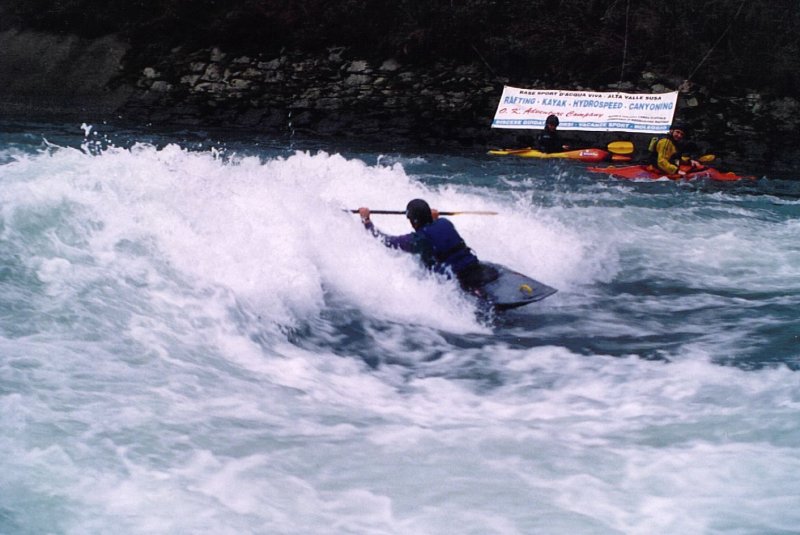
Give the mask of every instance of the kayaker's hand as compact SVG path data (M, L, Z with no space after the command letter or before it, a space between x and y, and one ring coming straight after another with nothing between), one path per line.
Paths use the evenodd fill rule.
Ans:
M677 174L682 177L685 177L687 174L688 173L684 170L678 170Z
M434 221L438 219L439 215L439 213L438 209L431 208L431 214L432 218Z
M361 207L358 209L359 215L360 213L361 220L364 225L368 224L370 221L370 212L369 208L365 207Z

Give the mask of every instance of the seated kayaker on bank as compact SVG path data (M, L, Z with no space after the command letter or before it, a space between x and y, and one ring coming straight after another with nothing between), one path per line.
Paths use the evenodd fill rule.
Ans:
M537 147L541 152L548 153L553 153L565 151L570 149L569 145L565 144L557 131L559 120L556 115L549 115L546 120L545 127L537 139Z
M686 130L684 126L673 125L666 136L651 142L651 165L655 168L668 175L677 175L684 176L696 169L702 169L703 167L700 163L691 158L685 153L687 149L686 134ZM690 164L691 168L688 170L680 168L683 165Z
M381 240L388 247L398 249L418 255L425 266L433 272L443 274L449 277L455 276L464 290L473 291L497 277L496 270L479 262L478 258L466 244L449 220L438 217L438 211L432 210L427 202L421 199L414 199L406 206L406 215L415 232L398 236L390 236L377 229L370 220L370 210L366 206L358 209L364 227Z

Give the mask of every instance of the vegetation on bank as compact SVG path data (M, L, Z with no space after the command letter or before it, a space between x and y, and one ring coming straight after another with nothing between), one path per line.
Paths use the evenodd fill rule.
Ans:
M800 11L796 0L533 0L524 3L505 0L271 0L63 0L6 0L0 10L0 29L20 28L95 37L113 33L125 36L132 44L129 66L135 70L178 46L186 49L216 46L246 54L274 54L283 49L318 51L333 47L346 47L361 58L395 58L407 64L429 64L439 59L482 63L493 75L517 82L546 80L553 84L579 84L593 86L639 79L643 71L655 71L679 81L689 78L719 94L734 94L746 89L783 97L800 94Z

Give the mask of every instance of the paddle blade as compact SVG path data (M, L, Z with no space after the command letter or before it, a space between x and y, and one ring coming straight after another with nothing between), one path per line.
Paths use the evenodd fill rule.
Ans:
M498 212L494 211L439 211L438 214L441 215L498 215Z
M628 141L612 141L607 146L608 151L617 154L621 154L626 155L634 153L634 146L632 142Z
M487 154L494 155L513 155L523 153L531 150L531 147L526 148L512 149L490 149Z
M711 154L707 154L700 156L698 159L699 162L706 163L710 162L715 160L715 155Z

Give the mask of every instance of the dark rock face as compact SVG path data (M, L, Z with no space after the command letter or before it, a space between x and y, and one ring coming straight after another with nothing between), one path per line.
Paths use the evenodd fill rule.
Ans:
M210 123L226 127L245 127L278 134L290 131L311 136L328 136L417 140L427 143L486 144L491 120L502 85L487 79L476 65L454 65L436 64L428 68L409 69L391 58L376 64L360 59L346 59L343 49L331 49L322 54L288 52L276 57L231 56L215 48L191 53L178 59L145 68L136 84L139 92L123 107L124 113L149 117L175 124Z
M87 115L110 115L127 101L135 92L134 88L123 85L113 86L109 83L120 74L122 61L129 48L128 44L112 35L96 39L82 39L72 35L57 35L26 31L8 30L0 33L0 115L36 118L81 118Z
M116 35L90 39L14 30L0 31L0 80L0 112L5 116L72 119L90 122L108 120L154 125L238 128L276 137L295 135L316 138L376 140L387 146L414 144L425 148L464 147L482 151L489 146L520 146L531 131L491 130L490 125L504 84L553 89L551 82L538 80L525 84L499 77L481 61L443 60L413 65L389 56L375 60L356 56L350 48L330 47L320 52L285 50L275 54L234 54L215 46L187 51L181 48L154 55L149 63L133 72L124 59L131 46ZM790 97L770 98L754 91L737 97L717 97L703 86L690 86L680 95L678 115L691 125L693 138L706 150L723 157L725 164L783 170L792 168L798 156L796 133L800 125L800 102ZM651 92L669 91L681 81L649 72L642 72L637 81L586 87L561 85L557 88ZM612 133L574 136L587 144L608 142ZM638 148L646 148L649 138L618 134L618 139L633 139Z

